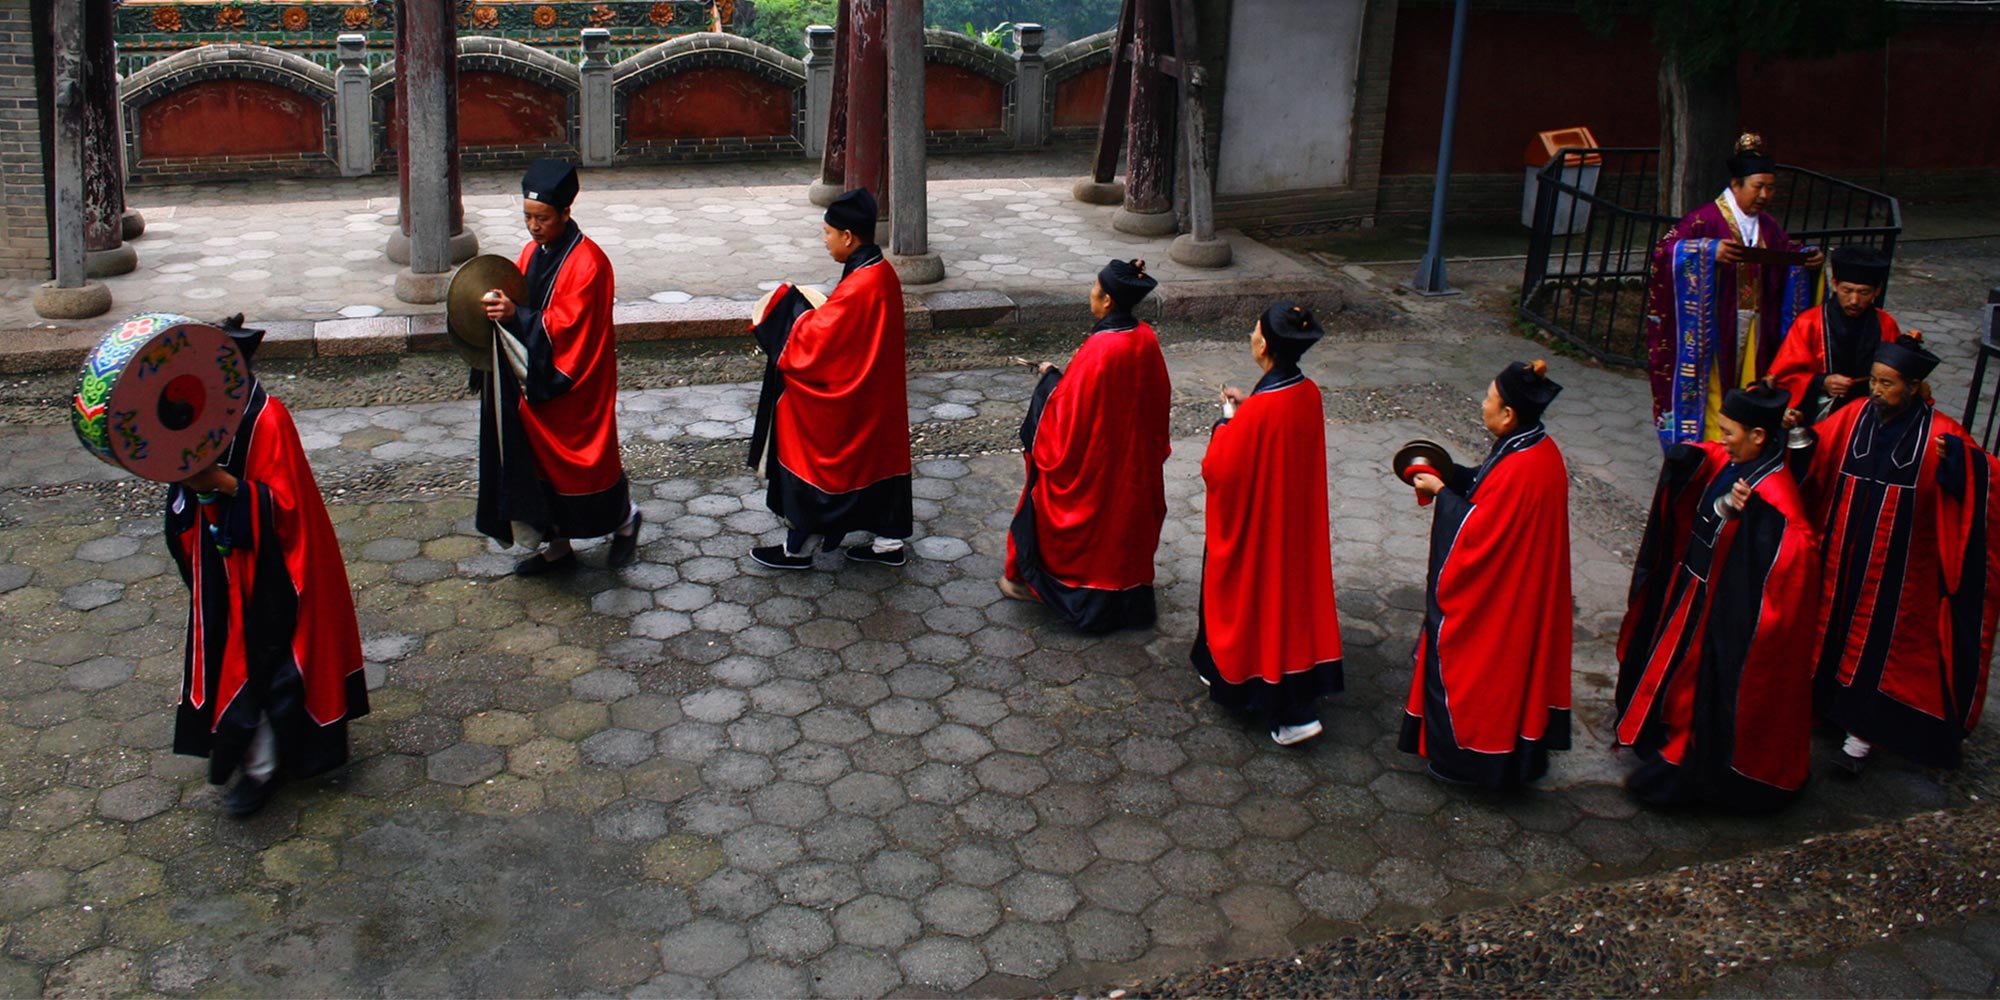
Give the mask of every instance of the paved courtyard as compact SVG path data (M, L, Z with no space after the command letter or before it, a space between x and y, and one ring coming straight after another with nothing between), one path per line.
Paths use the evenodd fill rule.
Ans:
M134 244L139 268L130 274L104 279L114 298L113 312L164 311L199 316L242 310L273 320L319 320L441 311L396 300L393 287L399 269L383 250L396 225L398 198L393 177L134 187L128 194L149 224ZM614 265L620 303L752 300L781 282L829 283L839 274L821 243L821 214L805 197L818 165L799 162L586 169L574 214L585 234L602 245ZM1113 207L1081 204L1071 198L1070 185L1089 170L1087 149L1033 155L935 158L929 199L930 247L946 261L947 279L912 292L1039 289L1089 283L1106 259L1142 257L1161 281L1203 282L1304 273L1290 257L1238 236L1232 266L1210 270L1185 268L1169 260L1170 238L1133 237L1110 228ZM465 223L483 251L514 258L527 240L521 219L518 171L485 171L464 174ZM28 299L32 283L18 282L0 298L0 330L26 330L37 324Z
M1613 638L1655 464L1640 378L1585 366L1514 338L1491 309L1511 280L1504 265L1454 270L1472 296L1435 303L1393 295L1389 273L1349 268L1356 334L1309 355L1306 370L1327 389L1335 574L1347 655L1347 691L1323 703L1326 738L1288 750L1210 706L1188 663L1202 553L1200 460L1216 387L1256 375L1240 344L1202 339L1170 346L1177 442L1167 472L1170 513L1158 555L1161 619L1156 629L1085 638L995 589L1021 467L1007 446L1031 386L1023 368L980 368L911 377L918 557L901 570L823 562L815 573L772 575L746 557L780 530L739 462L756 390L746 383L635 389L619 400L627 465L647 516L640 564L610 573L587 547L584 571L567 580L521 580L470 524L476 410L468 399L382 407L299 408L297 416L339 529L358 603L375 712L354 727L356 761L329 777L292 786L251 822L222 817L200 763L168 752L186 596L160 544L155 491L86 460L63 426L19 424L0 437L1 791L9 810L0 828L0 994L852 996L1034 994L1154 976L1490 907L1968 802L1968 787L1887 759L1853 782L1818 769L1805 799L1773 818L1638 809L1617 786L1629 762L1607 748ZM1393 446L1424 434L1469 457L1481 449L1476 399L1506 360L1547 355L1566 390L1549 421L1570 462L1575 545L1577 742L1538 790L1501 798L1437 785L1395 747L1421 590L1429 517L1385 471ZM1908 307L1952 361L1938 383L1962 388L1973 309L1949 260L1929 297L1911 281ZM401 362L411 374L456 364L435 355ZM293 370L273 362L264 375L282 398Z

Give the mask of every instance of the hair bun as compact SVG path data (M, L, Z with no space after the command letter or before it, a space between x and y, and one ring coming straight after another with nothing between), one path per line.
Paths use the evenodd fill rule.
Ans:
M1141 275L1145 274L1146 263L1145 259L1135 258L1129 262L1136 272Z
M1537 359L1529 363L1528 368L1536 377L1545 377L1547 372L1547 364L1545 360L1541 359Z
M1908 329L1903 331L1903 335L1920 345L1923 343L1923 336L1920 330L1912 329Z

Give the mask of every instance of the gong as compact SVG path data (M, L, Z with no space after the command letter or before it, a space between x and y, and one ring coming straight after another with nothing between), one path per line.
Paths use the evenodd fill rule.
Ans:
M112 328L85 359L73 396L71 424L83 446L99 459L150 480L175 483L218 462L227 452L249 398L251 380L246 358L225 331L181 315L154 313L135 316Z
M497 289L520 306L527 294L525 277L512 261L498 255L484 254L472 258L459 267L449 285L446 298L448 339L453 347L474 369L492 371L493 321L486 316L483 299L488 291Z

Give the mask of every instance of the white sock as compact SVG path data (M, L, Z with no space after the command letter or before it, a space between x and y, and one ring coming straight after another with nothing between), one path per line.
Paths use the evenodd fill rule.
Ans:
M878 537L872 541L872 551L884 554L900 551L904 545L904 540Z
M270 779L277 769L277 751L274 731L267 716L262 715L241 765L244 774L253 781L262 782Z
M555 538L550 540L541 553L543 558L551 560L563 558L571 551L570 541L566 538Z
M1843 747L1843 753L1856 759L1866 758L1872 750L1872 745L1859 737L1851 734L1846 737Z
M813 535L806 538L803 551L795 551L790 548L788 539L780 545L782 550L787 557L795 558L814 555L819 551L822 544L821 536Z
M615 533L621 536L630 536L636 528L636 524L639 514L639 510L635 503L631 503L628 516Z

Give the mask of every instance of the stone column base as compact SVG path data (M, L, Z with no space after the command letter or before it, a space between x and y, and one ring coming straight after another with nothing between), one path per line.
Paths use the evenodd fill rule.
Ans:
M130 244L121 242L118 246L102 250L87 250L85 257L85 273L88 278L100 278L130 273L136 268L137 254Z
M1179 229L1178 220L1173 210L1155 213L1136 212L1121 206L1113 215L1112 229L1134 235L1154 237L1172 235Z
M829 206L844 190L842 185L821 179L813 181L808 190L808 198L811 204L821 207Z
M935 283L945 278L945 268L938 253L929 252L913 255L904 255L891 252L885 256L895 270L900 283L904 285L915 285Z
M126 241L134 240L143 235L146 227L144 216L137 209L126 209L121 216L121 238Z
M1098 182L1091 177L1087 176L1074 183L1072 190L1072 196L1076 201L1088 204L1109 205L1123 205L1125 189L1123 183L1118 181Z
M1233 258L1233 249L1228 240L1218 237L1202 241L1190 233L1176 237L1171 247L1170 256L1172 260L1186 266L1202 268L1221 268L1229 265Z
M405 266L395 277L394 292L398 300L415 304L433 304L445 301L453 272L418 273Z
M86 280L80 287L57 287L53 281L38 285L33 295L33 307L38 316L49 319L87 319L105 314L112 307L112 297L107 286L94 280Z
M476 234L468 230L463 230L449 238L450 258L453 264L461 263L478 254L479 248ZM384 248L385 255L393 263L408 267L410 263L410 238L398 228L392 231Z

